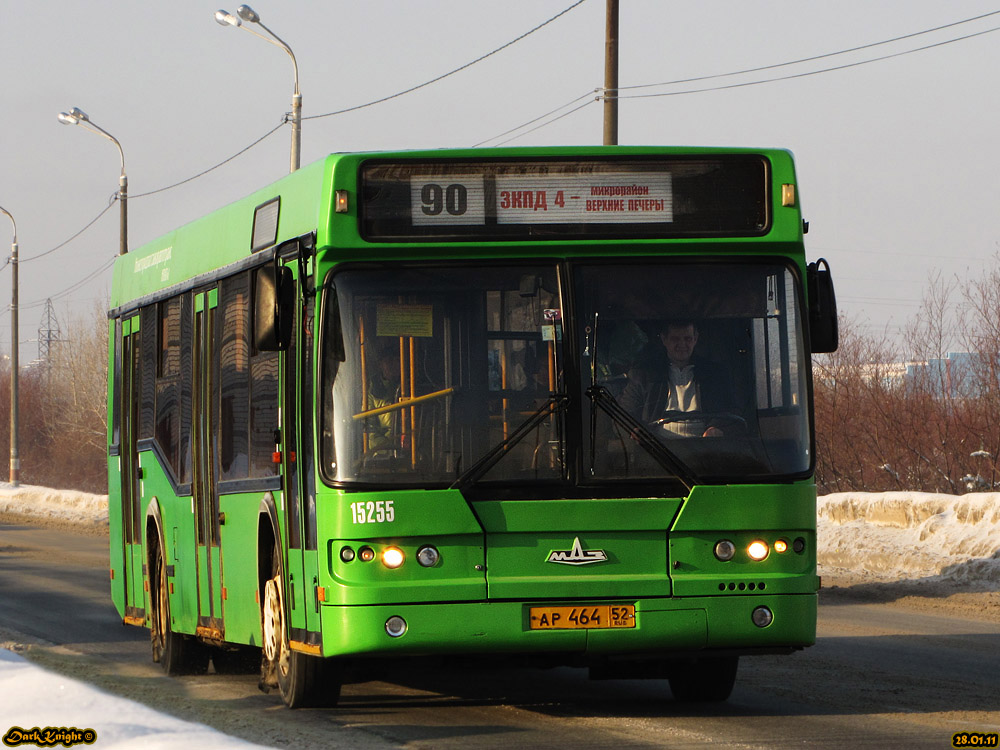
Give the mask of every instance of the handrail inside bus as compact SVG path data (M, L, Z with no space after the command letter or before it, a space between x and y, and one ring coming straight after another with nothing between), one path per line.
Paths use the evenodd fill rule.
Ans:
M406 408L415 404L440 398L445 396L452 395L456 390L455 386L415 397L409 398L405 397L397 403L357 413L352 416L353 420L358 420L400 410Z

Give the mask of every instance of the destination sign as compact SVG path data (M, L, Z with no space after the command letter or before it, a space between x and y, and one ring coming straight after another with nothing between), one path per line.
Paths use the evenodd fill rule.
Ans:
M421 162L369 163L362 166L361 232L367 239L377 241L529 238L543 240L568 239L576 237L731 236L762 234L769 228L767 162L759 156L731 155L713 159L676 157L645 160L582 159L550 161Z

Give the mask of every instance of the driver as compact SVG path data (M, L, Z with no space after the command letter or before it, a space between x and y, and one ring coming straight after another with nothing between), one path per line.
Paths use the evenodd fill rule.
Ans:
M637 418L648 424L658 425L667 432L680 437L718 437L724 434L722 428L710 419L702 419L697 416L687 417L683 413L717 413L730 410L731 397L724 373L719 366L694 355L699 335L697 325L692 321L669 321L660 326L659 337L662 346L651 359L632 369L628 376L628 383L619 399L620 404Z

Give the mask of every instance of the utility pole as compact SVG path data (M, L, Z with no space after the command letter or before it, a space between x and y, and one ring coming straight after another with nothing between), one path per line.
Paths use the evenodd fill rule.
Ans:
M618 145L618 72L619 0L606 0L606 44L605 67L604 102L604 145Z
M20 465L18 437L19 433L19 363L18 282L18 246L16 230L16 223L9 211L0 207L0 211L10 219L13 229L12 252L10 261L12 268L11 338L10 435L10 467L9 480L11 485L16 488L20 486Z

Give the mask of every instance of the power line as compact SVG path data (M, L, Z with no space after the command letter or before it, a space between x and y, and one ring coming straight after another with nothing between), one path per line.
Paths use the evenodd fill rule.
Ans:
M618 86L618 91L691 83L753 73L790 66L851 53L892 43L932 33L1000 14L1000 9L985 14L920 31L884 40L834 52L822 54L790 61L720 74L683 79L665 82L627 86Z
M169 190L197 179L219 168L235 159L250 150L283 127L286 121L284 120L262 136L231 156L215 165L197 174L171 185L153 190L148 192L130 196L132 199L143 198Z
M70 294L107 270L113 265L118 255L116 254L106 262L86 276L64 289L48 296L47 298L20 305L21 310L33 309L41 306L52 300L60 299Z
M779 63L720 74L690 78L658 83L618 87L617 92L621 91L698 82L730 77L795 65L859 51L912 38L983 19L1000 13L1000 9L981 15L881 41L834 52ZM826 72L878 61L967 39L997 30L995 28L962 37L895 54L857 63L797 75L731 85L678 92L669 92L656 94L620 96L617 98L643 98L705 92L767 83ZM534 118L502 133L477 143L474 148L522 129L551 115L589 95L588 93L552 111ZM496 145L502 145L551 124L582 107L583 105L550 120ZM598 94L604 90L599 88L594 90ZM598 101L603 97L599 96L594 101Z
M597 100L593 95L601 89L597 89L588 92L553 110L492 137L473 145L474 148L479 147L489 142L513 133L554 114L576 103L585 98L589 98L589 101L539 126L517 136L501 143L506 143L515 138L525 135L560 119Z
M496 54L520 41L561 17L580 5L587 0L578 0L559 13L503 45L455 69L427 81L394 94L362 104L343 109L322 114L303 117L302 120L318 119L343 114L372 106L400 97L418 90L444 79L470 67Z
M108 206L103 209L100 213L80 230L66 240L52 248L39 254L25 258L19 259L18 263L21 264L39 259L57 251L77 238L98 221L114 204L117 199L117 192L109 202Z
M618 99L631 99L660 97L702 93L746 87L790 80L843 70L883 61L943 46L957 42L964 41L993 32L1000 31L1000 26L962 36L899 52L864 60L812 71L752 81L680 91L619 96Z

